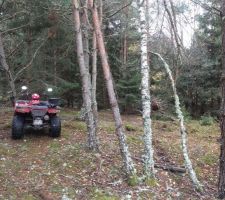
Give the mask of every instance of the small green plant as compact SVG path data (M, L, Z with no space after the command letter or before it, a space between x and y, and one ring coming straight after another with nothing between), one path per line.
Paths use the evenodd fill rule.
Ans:
M209 116L202 116L200 122L201 125L204 126L209 126L213 124L214 122L214 121L213 117Z
M203 156L202 159L203 163L209 165L215 165L213 164L217 163L217 159L218 159L217 155L213 154L207 154Z
M106 191L96 188L92 191L91 195L91 199L94 200L116 200L119 199L110 192Z
M129 131L136 131L138 129L136 127L130 124L126 124L125 127L126 130Z
M183 107L181 108L184 118L184 120L187 122L191 120L192 120L192 118L190 112L189 112Z
M153 187L157 186L157 180L154 178L147 178L145 181L145 182L148 186Z
M139 184L138 176L137 175L133 175L129 177L127 181L128 185L131 186L135 186Z

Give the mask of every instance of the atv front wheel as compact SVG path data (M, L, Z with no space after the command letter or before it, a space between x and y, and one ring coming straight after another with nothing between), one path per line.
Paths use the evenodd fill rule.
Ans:
M59 137L61 134L61 121L59 117L55 116L53 117L51 117L50 120L50 136L53 137Z
M13 117L12 126L12 138L15 139L19 139L23 138L24 134L23 127L24 129L24 117L20 116L15 116Z

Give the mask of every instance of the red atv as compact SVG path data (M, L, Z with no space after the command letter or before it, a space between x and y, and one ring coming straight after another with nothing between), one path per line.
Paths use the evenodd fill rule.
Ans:
M25 129L27 128L31 128L35 130L43 130L44 128L48 128L51 137L59 137L61 133L61 120L56 114L60 112L59 107L59 99L57 98L50 98L46 101L42 101L40 100L40 96L37 94L32 94L30 99L28 94L26 91L26 95L22 98L24 99L26 96L28 100L20 100L16 100L14 106L14 115L12 123L12 138L15 139L21 139L24 135ZM23 86L21 91L25 92L28 88L25 86ZM52 88L48 88L48 92L52 92Z

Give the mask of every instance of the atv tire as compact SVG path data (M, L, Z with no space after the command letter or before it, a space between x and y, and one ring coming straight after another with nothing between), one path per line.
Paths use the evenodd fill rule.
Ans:
M12 126L12 139L19 139L23 138L24 134L24 117L16 115L16 116L13 117Z
M51 117L50 120L50 136L56 138L54 137L59 137L61 134L61 121L59 117L55 116L53 117Z

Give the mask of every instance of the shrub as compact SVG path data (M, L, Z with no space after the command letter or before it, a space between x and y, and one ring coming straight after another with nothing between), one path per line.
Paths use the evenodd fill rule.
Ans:
M200 122L201 125L204 126L209 126L213 124L214 122L214 118L210 116L202 116Z

